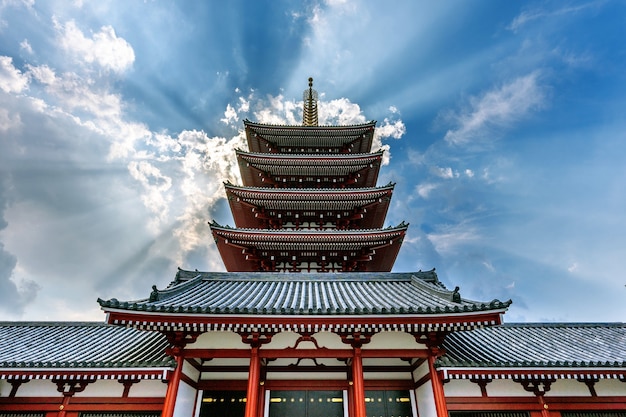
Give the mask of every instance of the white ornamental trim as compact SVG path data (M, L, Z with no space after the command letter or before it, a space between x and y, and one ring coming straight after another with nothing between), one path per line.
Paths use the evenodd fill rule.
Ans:
M558 379L562 380L575 379L622 379L626 377L626 369L620 369L619 371L614 368L605 370L599 369L582 371L580 368L562 368L550 370L544 368L540 370L513 368L504 368L487 373L482 372L478 373L474 368L472 371L458 368L440 368L443 374L443 380L468 380L473 379L480 380L495 379L508 380L516 379L519 380L533 380Z

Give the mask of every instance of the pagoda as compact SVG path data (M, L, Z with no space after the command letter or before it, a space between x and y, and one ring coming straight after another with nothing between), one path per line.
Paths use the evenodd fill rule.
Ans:
M371 152L376 121L348 126L319 126L315 91L309 78L309 88L303 92L303 126L277 126L244 121L249 152L238 150L236 154L243 185L225 184L226 194L237 228L225 227L213 222L210 228L227 270L233 272L389 272L392 268L408 226L405 222L393 227L383 228L394 185L376 187L383 151Z

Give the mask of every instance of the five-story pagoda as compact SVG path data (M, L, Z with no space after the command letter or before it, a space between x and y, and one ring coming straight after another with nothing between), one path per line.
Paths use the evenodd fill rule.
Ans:
M215 222L211 224L212 233L227 270L233 272L389 272L392 268L408 226L404 224L382 229L393 190L393 184L376 187L383 151L371 152L375 122L346 126L318 126L317 93L312 87L313 78L309 78L309 88L304 91L303 126L282 126L261 124L245 121L245 130L249 151L236 151L243 185L225 184L226 193L237 228L224 227Z

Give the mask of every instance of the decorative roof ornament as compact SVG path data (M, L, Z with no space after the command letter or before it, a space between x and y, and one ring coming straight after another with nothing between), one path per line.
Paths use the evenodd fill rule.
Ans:
M318 106L317 108L318 95L317 91L312 88L313 82L313 78L309 76L309 88L303 92L303 126L318 126Z

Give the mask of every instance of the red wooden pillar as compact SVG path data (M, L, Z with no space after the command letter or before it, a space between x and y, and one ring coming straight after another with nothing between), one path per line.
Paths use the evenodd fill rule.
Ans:
M429 372L432 385L433 392L436 410L438 417L447 417L448 415L447 404L445 398L443 383L435 367L435 363L436 355L431 348L431 352L429 353L428 360Z
M87 380L83 381L69 380L60 379L56 380L52 380L57 384L57 391L63 394L63 399L62 403L59 407L59 412L57 413L57 417L66 417L67 413L66 409L70 402L70 400L75 394L83 391L89 383L94 382L94 380Z
M543 395L539 395L538 397L540 405L541 405L541 411L542 417L550 417L549 407L547 403L545 402L544 397Z
M354 354L352 362L353 390L354 406L354 417L366 417L365 398L364 380L363 371L363 366L361 352L361 347L354 347Z
M173 417L179 387L182 373L183 363L183 356L181 350L183 349L173 349L177 365L174 371L172 376L169 381L163 408L162 417Z
M59 411L57 415L57 417L66 417L66 412L65 407L66 409L68 405L71 397L70 395L64 395L63 401L61 405L59 407Z
M259 393L259 389L261 365L258 349L260 348L252 345L250 359L247 392L247 396L245 413L245 417L259 417L257 416Z
M264 380L261 380L259 387L259 397L258 404L257 417L263 417L264 415L265 401L266 389L265 387Z

